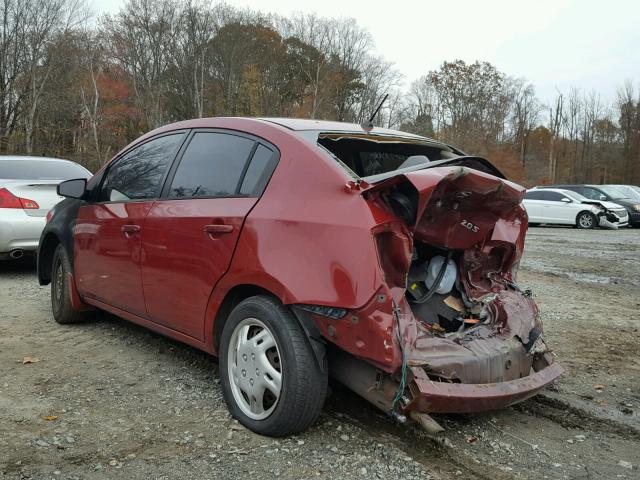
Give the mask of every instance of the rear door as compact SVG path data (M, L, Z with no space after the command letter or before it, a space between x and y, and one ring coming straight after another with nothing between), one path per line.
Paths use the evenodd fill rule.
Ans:
M74 271L80 295L91 297L110 305L141 316L146 316L140 269L141 255L141 238L145 219L154 201L158 197L170 166L186 136L185 131L154 138L134 148L112 163L105 173L100 187L93 201L80 207L74 232Z
M146 219L142 240L144 255L142 274L147 313L151 320L200 340L204 339L205 310L213 288L228 268L245 218L255 204L275 166L277 158L274 148L261 143L256 139L234 133L217 131L196 131L192 135L183 154L174 167L163 192L163 198L154 203Z

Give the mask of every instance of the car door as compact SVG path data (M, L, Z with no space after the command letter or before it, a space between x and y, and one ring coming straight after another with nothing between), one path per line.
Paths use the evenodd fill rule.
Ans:
M575 206L569 198L559 192L547 191L544 194L543 216L548 223L565 224L571 224L575 223Z
M256 139L237 134L214 131L196 131L192 135L184 152L171 173L161 199L154 203L146 219L142 240L144 255L142 274L147 313L151 320L200 340L204 339L205 310L213 288L228 268L245 218L255 204L277 160L275 148L259 143Z
M80 207L74 232L74 271L79 294L141 316L146 316L140 269L141 253L141 235L145 219L154 201L159 195L170 166L186 136L185 131L154 138L136 147L112 162L105 173L92 201Z

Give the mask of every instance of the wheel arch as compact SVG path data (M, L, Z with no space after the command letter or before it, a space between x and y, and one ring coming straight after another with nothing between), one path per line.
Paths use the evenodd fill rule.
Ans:
M214 354L219 353L219 344L225 324L229 316L235 307L247 298L260 295L271 297L281 303L287 308L289 308L293 316L297 321L305 334L309 345L313 350L317 364L321 371L325 371L327 367L327 363L325 347L325 342L319 329L309 313L302 310L291 305L287 305L278 295L264 287L258 285L245 283L233 286L224 296L214 316L212 345Z
M579 211L576 216L575 219L574 225L575 225L579 226L579 220L580 216L586 213L591 215L594 219L595 222L594 227L600 226L599 225L599 221L597 215L595 214L591 211L587 209L585 209Z
M221 302L219 307L216 312L213 325L213 345L216 352L219 350L219 343L224 326L230 314L237 305L244 300L253 296L260 295L269 296L279 300L278 296L266 289L260 286L251 284L241 284L235 286L228 290Z
M51 281L51 273L53 256L58 245L62 243L57 234L53 232L48 232L41 241L38 251L37 262L37 268L39 284L42 285L48 285Z

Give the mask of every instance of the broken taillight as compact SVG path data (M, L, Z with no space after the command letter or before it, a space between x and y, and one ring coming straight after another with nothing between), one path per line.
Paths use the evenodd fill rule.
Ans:
M0 208L10 208L33 209L39 209L39 205L36 201L29 199L17 197L5 188L0 188Z

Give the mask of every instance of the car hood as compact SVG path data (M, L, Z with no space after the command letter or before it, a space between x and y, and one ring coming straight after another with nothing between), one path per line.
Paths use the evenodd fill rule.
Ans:
M626 208L629 208L635 205L640 203L640 202L633 200L629 198L622 198L607 202L600 202L603 203L614 204L622 206ZM608 207L606 208L610 208L612 207Z
M600 205L605 208L611 210L619 210L624 207L623 205L613 202L608 201L590 200L584 200L580 203L587 204L596 205Z

